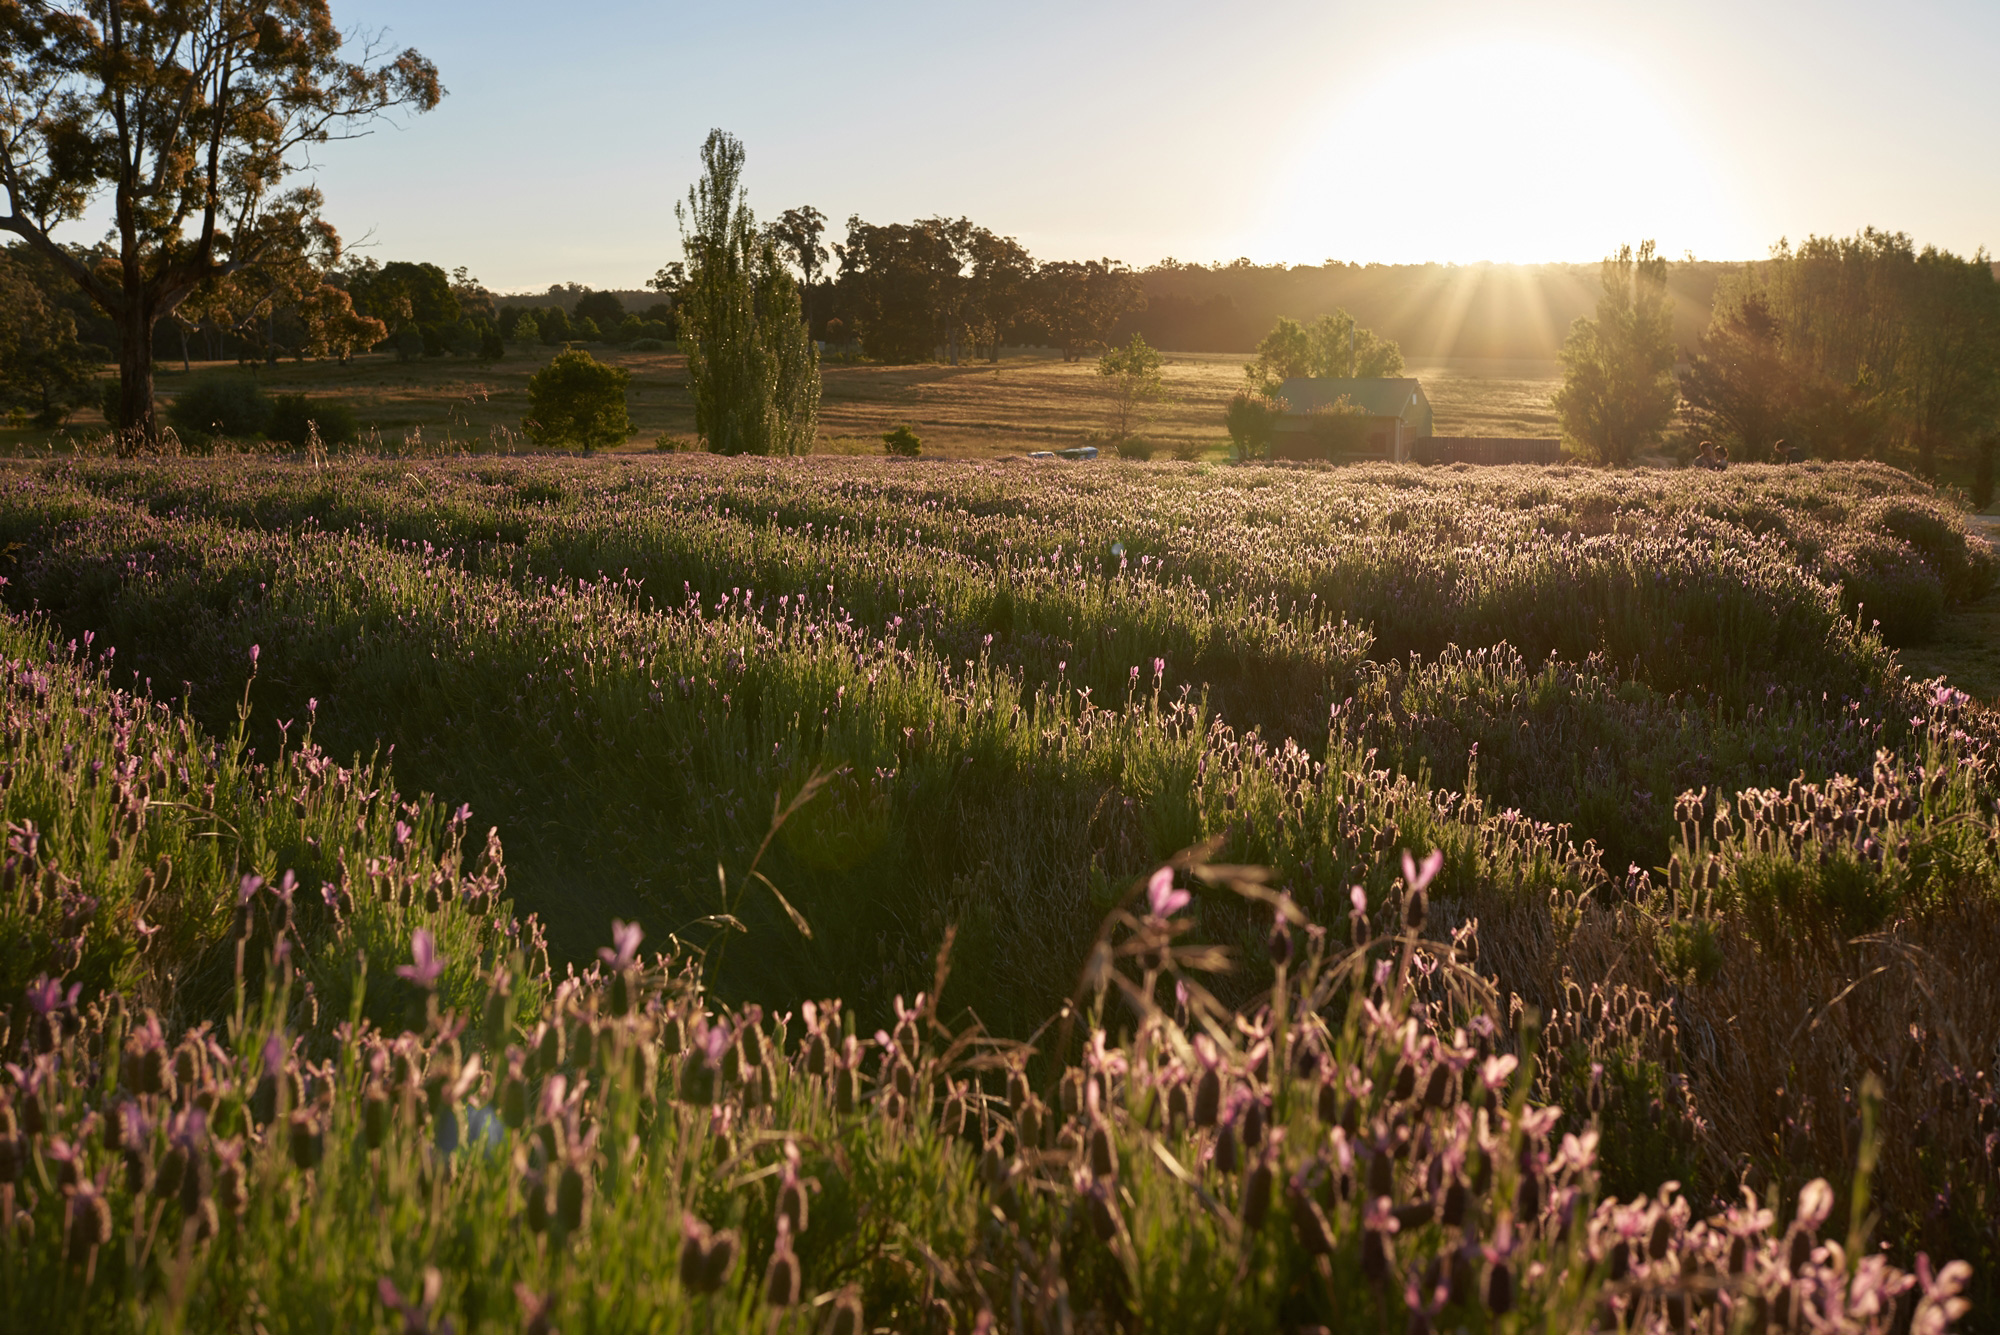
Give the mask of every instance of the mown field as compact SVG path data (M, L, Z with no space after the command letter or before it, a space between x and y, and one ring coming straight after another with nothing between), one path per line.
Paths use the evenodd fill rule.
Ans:
M1943 1327L1967 1284L1989 1324L2000 1252L2000 821L1991 712L1903 668L1990 592L1997 560L1947 497L1873 465L1604 474L1568 469L1306 469L616 455L569 459L26 461L0 465L6 603L5 995L12 996L0 1187L27 1217L0 1255L0 1307L16 1325L517 1329L1086 1329Z
M824 450L880 454L880 433L904 423L918 431L929 453L974 459L1069 446L1111 432L1115 418L1093 358L1072 364L1045 350L1009 348L996 364L885 366L827 361L819 432ZM486 364L451 358L399 362L391 354L365 354L348 363L293 361L249 370L271 395L299 393L341 401L354 409L373 449L405 449L413 454L520 449L528 380L556 350L510 347L506 359ZM1466 360L1412 364L1434 406L1439 434L1553 436L1557 431L1548 398L1560 382L1556 363ZM1228 452L1222 420L1227 400L1243 388L1242 355L1171 354L1163 373L1171 398L1143 428L1164 447L1199 443L1220 459ZM591 355L631 373L628 408L637 430L628 448L649 451L660 436L694 437L694 418L683 356L591 345ZM161 364L157 386L168 402L193 375L235 369L232 363ZM51 434L0 426L0 447L45 448ZM98 414L85 410L60 434L84 443L104 430Z

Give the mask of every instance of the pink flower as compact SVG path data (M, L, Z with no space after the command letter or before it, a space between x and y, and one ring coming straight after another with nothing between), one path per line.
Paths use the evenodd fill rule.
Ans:
M1405 880L1412 892L1424 890L1436 876L1444 860L1441 850L1434 850L1425 858L1420 868L1414 861L1409 852L1405 850L1402 855L1402 864Z
M1799 1195L1797 1219L1806 1229L1816 1231L1830 1215L1834 1201L1833 1190L1825 1179L1814 1179L1802 1188Z
M433 934L427 928L417 928L412 935L413 964L396 966L396 975L427 989L433 988L443 970L445 959L436 953Z
M1481 1081L1489 1091L1497 1092L1502 1089L1518 1066L1518 1060L1513 1054L1502 1054L1485 1060L1481 1067Z
M1165 919L1186 906L1192 900L1189 891L1174 889L1172 867L1162 867L1153 874L1149 881L1147 891L1150 915L1155 918Z
M32 981L27 990L27 999L32 1009L39 1015L45 1016L57 1011L70 1009L74 1007L80 995L80 984L74 984L65 990L59 980L45 974Z
M640 925L635 922L628 924L613 918L612 929L616 951L606 948L600 948L598 954L603 961L614 970L621 972L631 967L644 934Z
M702 1018L696 1017L691 1035L693 1046L703 1054L706 1065L712 1070L720 1068L723 1057L733 1038L728 1027L720 1023L710 1026Z

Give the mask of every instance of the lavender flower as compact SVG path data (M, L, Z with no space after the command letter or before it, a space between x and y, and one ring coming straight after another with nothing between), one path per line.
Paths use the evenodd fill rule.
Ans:
M396 966L395 974L427 990L433 989L444 969L445 959L436 952L433 934L426 928L418 928L413 932L411 944L413 964Z

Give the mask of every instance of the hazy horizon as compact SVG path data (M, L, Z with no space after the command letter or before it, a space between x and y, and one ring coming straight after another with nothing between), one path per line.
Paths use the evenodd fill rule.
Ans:
M328 218L377 257L464 265L495 291L528 292L571 281L598 288L635 289L680 249L672 209L694 177L701 138L721 126L745 142L750 203L762 218L807 203L823 210L836 240L851 213L879 222L959 214L1020 240L1039 258L1113 257L1140 267L1171 257L1200 262L1591 263L1621 243L1652 237L1672 259L1758 260L1778 238L1880 226L1965 254L2000 240L2000 174L1990 164L2000 113L1986 81L2000 50L2000 6L1941 0L1903 6L1894 26L1858 3L1681 3L1668 15L1564 0L1526 0L1503 13L1465 0L1427 0L1397 9L1273 2L1247 12L1184 3L1025 3L997 13L884 2L829 20L793 0L664 12L626 0L569 11L554 29L539 5L336 0L334 16L348 34L379 28L390 47L415 46L438 64L450 95L436 113L318 153ZM97 221L65 229L77 241L100 233Z

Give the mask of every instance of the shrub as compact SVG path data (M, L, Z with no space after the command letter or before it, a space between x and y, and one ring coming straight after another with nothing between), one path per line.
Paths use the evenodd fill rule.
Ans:
M418 359L429 351L429 345L422 331L411 325L407 325L394 335L390 342L398 360L405 362Z
M599 342L604 340L604 336L597 322L587 317L575 321L574 336L577 340L585 342Z
M1172 449L1173 456L1179 461L1192 462L1200 459L1208 448L1205 442L1190 439L1176 442Z
M313 400L302 394L278 395L273 401L264 432L270 440L304 448L308 443L316 426L319 443L326 445L344 445L352 442L358 434L358 421L352 409L343 404L328 400Z
M256 379L239 371L206 372L192 378L166 409L168 422L182 439L202 444L218 437L244 438L260 433L270 418L271 406Z
M1268 454L1278 417L1285 409L1284 401L1247 393L1238 393L1231 400L1226 411L1225 424L1239 459L1252 459Z
M524 430L536 444L553 447L573 446L588 450L621 444L633 429L626 409L625 390L631 375L623 369L604 365L582 350L568 349L558 354L529 381L530 410L523 422Z
M687 453L704 452L700 442L693 438L663 434L655 441L655 451L662 453Z
M1306 433L1316 450L1326 458L1337 459L1364 450L1372 421L1369 415L1344 394L1332 403L1319 405L1309 410L1306 415Z
M487 326L481 330L479 341L479 359L490 361L503 359L505 355L505 340L497 328Z
M886 455L898 457L917 457L921 451L921 439L906 423L884 433L881 437Z
M1907 543L1943 583L1946 595L1955 602L1977 599L1992 587L1997 562L1990 544L1982 538L1967 534L1961 515L1940 500L1910 496L1883 497L1860 508L1850 522L1857 527L1885 532Z
M1154 455L1156 448L1152 442L1142 437L1133 436L1118 440L1113 447L1121 459L1140 461L1150 460Z
M655 337L642 337L633 340L629 346L630 351L641 352L661 352L669 350L667 340Z

